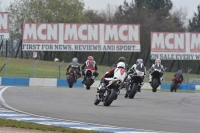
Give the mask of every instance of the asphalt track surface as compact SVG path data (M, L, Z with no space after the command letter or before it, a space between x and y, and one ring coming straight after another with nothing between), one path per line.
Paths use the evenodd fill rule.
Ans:
M96 93L96 89L87 90L80 88L72 88L72 89L61 87L58 88L54 87L12 87L7 89L3 94L3 97L8 105L16 109L33 114L49 117L90 123L107 125L130 128L142 129L158 131L162 131L182 133L200 133L200 93L182 93L178 92L174 93L168 92L158 92L154 93L150 91L144 91L137 93L134 99L125 99L124 96L125 91L121 89L121 92L116 101L115 101L108 107L103 106L103 103L101 103L97 106L93 104Z

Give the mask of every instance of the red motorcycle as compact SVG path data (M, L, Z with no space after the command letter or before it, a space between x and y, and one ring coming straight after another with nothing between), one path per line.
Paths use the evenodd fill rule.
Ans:
M69 85L69 88L72 88L74 83L76 82L77 78L76 72L74 71L70 71L67 76L67 81Z
M172 80L170 91L171 90L172 93L173 91L176 92L180 85L180 82L178 78L176 77L175 76Z

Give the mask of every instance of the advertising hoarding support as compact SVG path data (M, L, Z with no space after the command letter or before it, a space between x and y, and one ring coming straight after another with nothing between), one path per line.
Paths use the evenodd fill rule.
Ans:
M200 65L199 63L199 67L196 74L200 74Z
M16 59L19 52L20 47L22 47L22 40L20 40L18 48L16 53L15 57Z
M0 51L3 44L3 40L1 40L0 49Z

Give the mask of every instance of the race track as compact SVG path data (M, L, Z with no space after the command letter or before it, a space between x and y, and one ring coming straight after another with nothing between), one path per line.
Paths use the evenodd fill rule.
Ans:
M16 109L33 114L54 118L70 120L99 124L123 127L132 128L151 130L158 131L162 131L184 133L200 133L200 93L182 93L158 92L154 93L150 91L144 91L137 93L135 99L125 99L124 96L125 91L122 90L117 100L112 103L110 107L105 107L101 102L97 107L93 104L96 93L96 89L87 90L80 88L72 88L72 89L61 87L58 88L54 87L12 87L7 89L3 93L3 97L8 105Z

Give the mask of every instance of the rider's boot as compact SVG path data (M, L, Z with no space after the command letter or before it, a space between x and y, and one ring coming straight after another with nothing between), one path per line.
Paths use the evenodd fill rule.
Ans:
M101 93L102 90L105 89L105 83L101 83L99 87L97 89L97 93Z
M152 77L149 73L149 81L147 82L151 83L152 79Z

